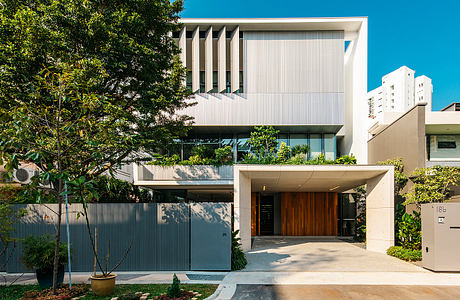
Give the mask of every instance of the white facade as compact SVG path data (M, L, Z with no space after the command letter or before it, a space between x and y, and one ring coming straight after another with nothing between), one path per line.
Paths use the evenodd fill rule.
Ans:
M382 118L383 113L390 112L404 113L418 103L427 103L427 111L432 111L432 93L433 89L431 79L424 75L415 77L415 71L405 66L402 66L396 70L382 77L382 85L367 94L369 112L368 117L370 118L369 125L372 126L374 122L373 120Z
M194 128L201 133L220 131L217 127L224 127L227 133L241 134L243 130L258 125L271 125L285 133L333 134L341 155L354 154L360 163L367 163L367 140L365 107L367 88L367 18L283 18L279 19L181 19L185 29L174 35L182 52L182 61L189 71L187 85L195 94L196 105L180 112L195 117ZM349 44L345 52L345 41Z
M422 75L415 78L415 103L427 103L426 108L427 113L432 111L432 99L433 89L432 82L430 78L424 75Z

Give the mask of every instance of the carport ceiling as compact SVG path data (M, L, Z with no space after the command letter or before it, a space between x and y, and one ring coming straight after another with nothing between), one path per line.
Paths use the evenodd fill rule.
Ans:
M339 166L334 168L321 170L303 171L271 171L267 170L261 171L248 171L243 173L251 179L251 190L255 192L343 192L361 185L365 184L368 179L373 178L384 173L386 170L369 170L349 169L343 166Z

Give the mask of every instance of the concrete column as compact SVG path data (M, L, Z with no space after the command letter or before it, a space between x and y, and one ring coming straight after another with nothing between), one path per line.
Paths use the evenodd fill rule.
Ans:
M234 168L234 230L240 230L239 235L241 239L242 248L245 252L251 249L251 180L247 176L243 174L236 165Z
M366 216L366 246L367 250L385 253L388 248L394 245L394 167L389 167L388 171L384 174L367 180Z
M345 54L344 68L345 80L345 123L343 129L345 135L341 150L342 153L352 153L356 156L358 164L367 164L367 110L368 106L367 101L367 58L368 30L367 19L363 19L358 35L354 36Z
M213 88L213 43L212 26L210 26L206 33L205 40L205 92L210 92Z
M192 91L195 92L199 90L200 86L200 62L199 31L199 26L197 26L193 32L192 35Z
M236 92L239 88L240 85L239 80L239 50L240 46L239 37L239 31L240 33L239 26L235 28L235 29L232 33L231 37L230 46L230 51L231 77L231 92Z
M225 91L226 87L226 28L225 26L219 31L218 38L218 72L218 92L221 92Z

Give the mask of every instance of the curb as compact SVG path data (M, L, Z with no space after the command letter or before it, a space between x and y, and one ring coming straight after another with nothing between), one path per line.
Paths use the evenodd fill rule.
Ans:
M219 284L218 288L216 290L212 295L205 299L206 300L230 300L233 296L235 294L236 288L236 284Z

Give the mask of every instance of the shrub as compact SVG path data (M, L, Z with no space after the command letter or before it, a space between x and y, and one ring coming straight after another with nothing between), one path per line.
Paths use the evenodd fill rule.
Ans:
M171 298L175 298L180 296L181 294L180 284L180 280L177 277L175 273L173 276L173 281L171 285L171 286L168 287L167 291L167 295Z
M452 195L451 187L458 185L460 181L460 168L444 166L435 166L430 168L417 168L415 171L411 173L410 177L414 184L411 188L409 192L404 195L406 199L405 204L415 203L419 208L422 203L444 202L450 199Z
M302 153L297 153L297 154L291 157L287 162L288 164L299 165L304 165L306 163L307 159L307 158L306 154Z
M354 165L358 162L357 161L353 154L349 155L344 155L336 159L335 163L337 164Z
M387 254L391 256L393 256L406 261L419 261L422 259L422 255L421 250L414 250L406 249L400 246L392 246L387 250Z
M415 250L421 250L421 222L420 213L414 211L413 214L404 213L400 219L396 221L397 232L396 233L397 244L401 246L406 249Z
M216 149L215 150L215 156L218 163L225 164L232 163L232 152L233 150L231 146L226 146Z
M235 230L237 231L232 232L232 243L231 264L231 270L239 270L244 269L247 264L247 260L244 253L241 248L240 240L237 236L239 232L239 230Z
M400 193L406 185L408 181L408 179L405 173L404 172L404 166L402 158L393 158L395 159L391 159L384 161L378 162L377 165L390 165L394 166L394 182L395 196L399 195Z
M286 162L289 159L291 152L289 145L288 147L285 142L280 143L280 147L277 152L277 161L282 163Z
M295 156L299 154L304 154L305 156L308 155L309 151L310 151L310 147L306 144L301 144L303 145L297 145L293 147L292 146L292 151L291 151L293 156Z
M150 162L150 164L156 165L167 166L171 166L179 164L181 160L179 155L175 154L171 155L173 156L163 155L156 155L154 161Z
M147 189L143 189L136 186L132 183L110 177L104 176L99 176L93 180L94 187L99 197L94 200L100 203L148 203L153 201L151 195Z
M23 252L22 261L25 266L30 269L38 269L51 271L53 268L54 258L55 244L55 240L48 235L43 235L38 237L32 236L27 237L24 241L24 248ZM59 265L63 265L67 264L68 260L67 251L67 244L60 242L59 246L58 261Z

